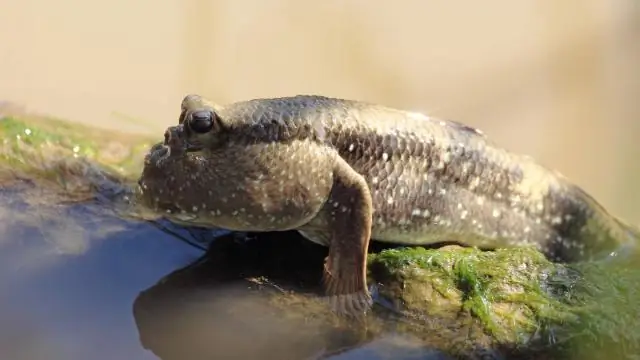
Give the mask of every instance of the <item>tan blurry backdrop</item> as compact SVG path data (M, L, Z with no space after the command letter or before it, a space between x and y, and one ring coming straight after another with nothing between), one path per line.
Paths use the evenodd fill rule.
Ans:
M394 2L355 0L302 1L298 0L112 0L107 2L72 0L0 0L0 99L25 105L28 109L78 121L162 135L162 129L176 120L180 100L186 92L199 92L222 103L250 98L312 93L372 101L458 120L483 129L493 140L514 151L528 153L546 165L561 171L597 197L605 206L634 223L640 223L640 125L640 3L636 0L498 0L482 1L407 0Z

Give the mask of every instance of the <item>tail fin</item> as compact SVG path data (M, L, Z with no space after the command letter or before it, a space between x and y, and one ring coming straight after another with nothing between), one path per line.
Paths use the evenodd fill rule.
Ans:
M579 200L585 203L589 208L593 209L594 220L601 226L609 231L616 244L617 249L612 252L616 257L621 256L625 257L631 254L635 254L639 249L638 244L640 244L640 227L632 225L614 215L609 213L602 205L589 194L581 188L574 185L573 189Z
M632 242L636 243L640 242L640 227L635 226L627 223L619 219L618 220L618 221L621 227L627 232L629 236L633 238Z
M640 228L629 224L619 219L615 219L623 233L620 236L625 238L620 238L620 243L617 249L609 255L611 255L619 260L617 262L623 261L622 263L626 264L630 261L634 264L640 253L638 245L640 242Z
M640 240L640 228L637 227L623 222L620 222L620 223L625 230L633 237L634 237L636 242L639 242Z

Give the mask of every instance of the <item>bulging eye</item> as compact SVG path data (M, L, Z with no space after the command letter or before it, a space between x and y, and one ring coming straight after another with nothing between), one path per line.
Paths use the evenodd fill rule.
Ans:
M209 111L197 111L192 113L189 122L189 128L197 133L206 133L210 131L213 127L213 113Z

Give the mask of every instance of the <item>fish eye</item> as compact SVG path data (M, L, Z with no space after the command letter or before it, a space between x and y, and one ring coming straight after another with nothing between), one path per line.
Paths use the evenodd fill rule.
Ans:
M209 132L213 127L213 113L209 111L197 111L192 113L189 122L189 128L195 132L203 134Z

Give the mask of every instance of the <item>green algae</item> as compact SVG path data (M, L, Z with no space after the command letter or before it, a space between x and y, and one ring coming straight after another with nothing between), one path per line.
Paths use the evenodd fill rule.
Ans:
M150 147L151 142L148 138L90 127L50 118L8 116L0 119L0 135L2 139L2 150L0 154L0 166L6 178L9 173L14 176L26 176L35 178L64 181L65 170L72 171L87 171L88 167L123 180L134 180L141 166L143 149Z
M614 263L579 263L567 265L552 263L533 248L515 248L484 251L473 248L426 249L418 247L385 250L370 257L370 279L384 285L381 296L392 299L404 313L423 318L468 314L492 340L495 344L532 349L552 349L569 357L596 358L594 354L616 354L619 359L632 358L640 349L640 309L637 305L640 300L640 292L634 284L640 284L640 271L636 268Z
M483 251L473 248L462 248L445 250L419 248L385 250L371 257L371 270L385 273L383 279L391 277L403 282L404 293L399 295L404 301L404 308L413 312L428 308L431 313L445 309L434 309L434 304L443 303L433 298L416 298L411 292L424 293L423 287L428 283L436 290L434 294L448 299L446 311L466 311L479 320L487 331L500 342L513 342L524 336L546 327L550 324L565 320L568 315L563 304L549 295L547 290L543 288L541 280L550 273L555 271L556 266L547 260L543 255L531 248L500 249L495 251Z
M564 328L559 329L557 336L561 338L569 338L564 347L564 352L577 359L582 358L597 359L601 358L622 359L640 359L640 290L640 270L637 263L631 266L623 263L580 263L572 266L573 273L570 277L564 276L563 280L569 279L566 283L570 290L563 293L564 301L569 305L569 309L576 317L576 321L565 324Z

